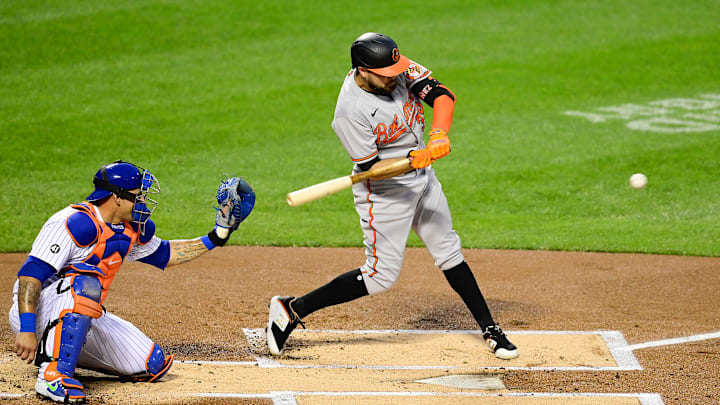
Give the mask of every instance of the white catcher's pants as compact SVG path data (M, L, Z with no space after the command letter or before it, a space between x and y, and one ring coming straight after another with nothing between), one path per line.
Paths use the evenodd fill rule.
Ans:
M132 324L111 313L105 312L98 318L92 319L86 342L79 357L77 367L100 371L114 375L131 375L147 371L146 361L154 345L153 341ZM69 284L69 279L61 278L42 290L37 311L36 334L40 345L45 326L57 319L62 310L74 308L74 301ZM18 284L16 280L13 295L13 304L9 313L10 326L15 334L19 333L20 325L18 313L17 292ZM51 330L45 343L45 353L52 354L56 343L54 337L54 330ZM60 288L63 293L57 294L58 283L61 283Z

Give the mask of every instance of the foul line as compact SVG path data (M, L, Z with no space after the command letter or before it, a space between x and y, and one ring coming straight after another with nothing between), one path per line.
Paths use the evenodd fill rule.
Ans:
M681 344L686 343L713 339L720 338L720 331L717 332L701 334L678 338L667 339L636 344L627 346L622 350L631 351L647 348L654 347L669 345Z

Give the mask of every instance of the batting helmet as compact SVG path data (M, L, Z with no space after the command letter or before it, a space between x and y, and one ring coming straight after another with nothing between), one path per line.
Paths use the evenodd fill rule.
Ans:
M351 47L351 58L353 68L362 67L366 68L379 75L389 77L396 76L404 72L408 67L410 63L408 59L400 53L396 42L389 37L378 33L369 32L362 35L355 40Z
M121 198L134 202L132 216L134 221L141 226L140 230L144 233L144 225L157 206L158 202L150 198L150 194L160 193L159 184L152 173L133 164L119 160L101 167L92 179L96 189L85 199L90 202L99 201L113 194ZM128 190L140 189L137 193L133 193Z

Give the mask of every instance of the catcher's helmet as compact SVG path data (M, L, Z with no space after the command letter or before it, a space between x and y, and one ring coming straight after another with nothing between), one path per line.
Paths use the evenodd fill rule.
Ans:
M352 68L362 67L367 68L374 73L386 77L396 76L404 72L408 67L410 63L406 57L400 54L396 42L389 37L382 34L369 32L362 35L355 40L351 47Z
M141 225L140 231L144 233L143 226L157 206L158 202L150 198L149 194L160 193L159 184L152 173L133 164L119 160L101 167L92 179L96 189L85 199L90 202L100 201L114 193L121 198L134 202L132 215L133 221ZM140 189L137 193L133 193L128 190Z

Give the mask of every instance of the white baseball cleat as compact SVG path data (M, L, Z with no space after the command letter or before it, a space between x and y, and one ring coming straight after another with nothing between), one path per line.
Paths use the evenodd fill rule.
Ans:
M496 324L486 327L483 331L483 336L489 351L493 352L497 358L508 360L517 358L519 355L516 345L512 344L499 326Z
M267 343L270 353L279 357L287 340L292 331L300 324L304 329L304 324L297 316L291 308L289 303L296 297L273 296L270 302L269 309L269 318L266 330Z

